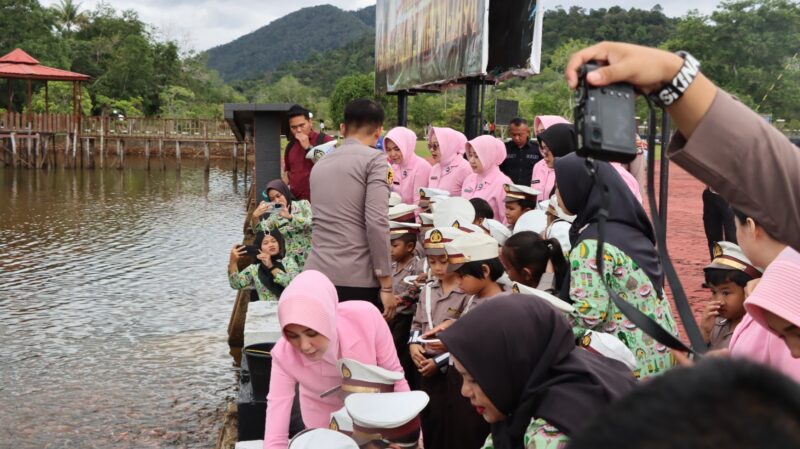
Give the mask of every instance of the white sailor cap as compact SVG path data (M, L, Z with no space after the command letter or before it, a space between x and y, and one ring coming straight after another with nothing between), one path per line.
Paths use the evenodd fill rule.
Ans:
M399 194L395 192L391 192L389 198L389 205L390 207L395 206L401 203L402 203L402 198Z
M429 397L423 390L382 394L354 394L345 399L345 406L353 422L353 438L358 444L363 446L370 442L381 442L385 444L393 444L403 447L416 447L420 434L420 421L419 414L428 405Z
M482 224L483 226L488 232L498 243L498 244L503 245L508 238L512 235L510 231L507 226L496 220L492 219L485 219Z
M550 198L547 210L547 212L556 217L570 223L574 222L576 215L567 215L558 203L557 197L554 193Z
M452 197L448 196L442 196L438 195L429 199L429 207L431 211L431 212L435 213L437 208L439 204Z
M542 193L540 191L528 186L513 184L504 184L504 189L506 193L505 202L516 202L526 200L533 202L535 202L537 197Z
M550 224L547 229L546 235L542 237L550 239L552 238L556 239L560 243L562 251L567 255L571 249L571 240L569 235L572 225L568 222L559 220Z
M400 204L390 207L388 211L388 216L389 220L401 222L416 222L415 216L416 206L404 203L400 203Z
M753 279L761 278L763 271L752 265L752 263L744 254L742 250L738 245L725 241L714 243L713 250L714 258L711 263L704 268L704 270L710 269L731 270L735 270L742 271Z
M452 197L437 203L434 213L434 223L436 227L458 226L473 223L475 216L475 210L473 205L468 199L461 197Z
M334 140L318 145L313 147L308 150L305 157L311 161L316 162L335 148L337 142L334 138Z
M353 429L353 424L352 420L345 407L344 407L330 414L330 421L329 428L336 431L341 432L349 436L352 435Z
M613 335L589 330L584 335L580 340L580 346L592 352L594 352L608 358L616 360L626 365L632 371L637 370L638 365L635 357L633 353L623 342Z
M514 226L513 234L515 234L524 231L532 231L541 235L547 227L547 218L545 213L540 210L531 210L524 213L517 221Z
M499 257L500 248L496 240L492 237L484 232L478 232L466 234L459 236L449 243L445 243L445 251L448 256L448 272L453 272L466 263L478 261L489 260Z
M445 245L464 233L461 229L453 227L436 227L426 232L423 242L423 247L426 255L433 256L446 254L445 249Z
M574 307L570 304L546 291L530 287L520 283L516 282L511 286L511 291L517 293L534 296L546 301L557 309L563 312L570 313L575 311Z
M342 380L340 385L322 393L319 397L326 397L340 390L345 394L365 392L370 393L382 393L394 391L394 384L403 379L403 372L399 372L391 371L375 365L364 364L352 359L345 358L337 360L337 368L341 374Z
M429 207L432 198L437 197L449 197L451 192L444 190L435 188L427 187L422 187L419 192L420 199L419 203L419 207L424 209Z
M455 223L453 227L455 227L466 233L475 233L473 232L488 234L488 230L478 225L471 223L461 225Z
M399 238L403 235L410 234L418 235L420 231L420 225L415 223L399 222L393 221L389 221L390 229L390 239L394 240L395 239Z
M358 444L350 437L342 433L328 429L309 429L298 434L288 443L288 449L359 449Z

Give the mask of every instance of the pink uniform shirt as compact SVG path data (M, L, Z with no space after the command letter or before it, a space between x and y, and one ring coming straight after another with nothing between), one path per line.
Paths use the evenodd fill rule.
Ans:
M416 134L410 129L403 127L396 127L388 132L384 138L392 141L401 151L403 158L400 164L391 163L394 175L392 190L400 195L403 203L416 205L419 201L419 194L420 188L428 186L431 169L431 165L426 160L415 153L416 141Z
M479 173L474 173L465 179L461 196L467 199L481 198L487 201L494 211L496 220L506 223L505 212L505 184L512 184L511 179L500 171L499 166L506 157L506 149L503 142L491 136L485 135L476 138L468 142L475 151L483 167L483 171Z
M450 128L441 128L433 127L429 133L435 135L438 141L441 155L440 162L436 164L431 168L428 187L442 189L450 192L451 196L460 196L461 194L464 180L473 172L468 162L463 157L467 140L463 134Z
M284 336L279 339L272 351L272 367L269 391L267 397L267 407L264 449L285 449L288 445L288 433L291 408L295 393L295 386L299 384L301 412L305 426L309 428L328 427L330 414L344 406L343 400L337 395L320 398L320 394L340 384L341 378L336 365L339 358L350 358L366 364L376 365L392 371L402 372L388 325L376 307L366 301L350 301L339 304L334 285L322 273L311 270L302 273L294 279L281 296L278 308L279 320L283 328L289 324L297 324L313 329L329 339L329 346L322 360L310 361L290 344ZM409 387L405 379L395 383L395 391L408 391Z

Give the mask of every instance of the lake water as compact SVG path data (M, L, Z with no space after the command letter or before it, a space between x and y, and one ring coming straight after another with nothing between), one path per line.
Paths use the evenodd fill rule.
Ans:
M235 396L236 373L227 345L227 326L236 293L227 285L226 270L229 248L241 240L246 190L241 172L237 175L223 162L214 162L208 175L199 166L183 160L183 170L144 170L142 162L126 158L126 170L14 170L0 167L0 448L74 448L213 447L227 400Z

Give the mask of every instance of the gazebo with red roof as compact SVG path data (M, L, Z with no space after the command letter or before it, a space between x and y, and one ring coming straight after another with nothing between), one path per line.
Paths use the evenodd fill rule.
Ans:
M23 79L28 81L27 97L28 115L31 111L32 88L31 84L32 80L45 80L45 111L49 112L48 88L47 81L73 81L73 115L78 126L80 119L80 101L81 91L79 87L81 82L90 80L90 76L65 70L43 66L37 60L21 49L18 48L0 58L0 78L9 79L7 86L8 96L7 104L10 112L12 106L12 91L10 79Z

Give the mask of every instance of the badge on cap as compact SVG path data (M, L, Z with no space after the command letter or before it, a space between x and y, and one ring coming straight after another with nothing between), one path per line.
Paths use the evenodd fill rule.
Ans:
M443 239L442 233L438 230L434 230L431 232L430 239L431 243L441 243Z
M348 379L352 378L352 373L348 367L344 364L342 364L342 378L344 379Z
M713 257L716 258L721 256L724 254L721 245L717 242L715 242L713 246Z

